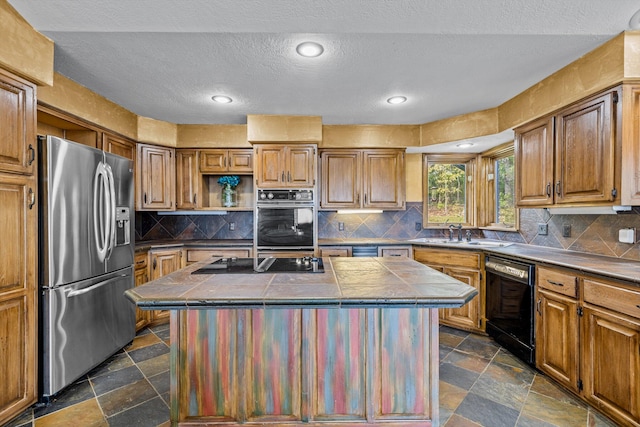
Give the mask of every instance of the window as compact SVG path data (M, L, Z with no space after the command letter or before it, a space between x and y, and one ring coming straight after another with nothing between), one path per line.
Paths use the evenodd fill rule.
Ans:
M423 169L423 188L424 194L423 223L428 227L439 228L446 227L450 224L461 224L465 226L471 226L475 224L473 188L473 171L475 155L425 155Z
M508 143L482 154L480 162L482 168L481 177L483 184L481 211L479 215L479 227L488 228L515 231L518 227L519 221L519 213L515 201L515 172L514 149L513 143Z

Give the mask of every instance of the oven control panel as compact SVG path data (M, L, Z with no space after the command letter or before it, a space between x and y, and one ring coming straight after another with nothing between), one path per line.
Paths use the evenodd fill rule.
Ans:
M259 189L257 195L258 202L280 202L287 201L310 202L314 202L313 194L313 190L303 189L289 189L285 190L279 189L270 190L264 189Z

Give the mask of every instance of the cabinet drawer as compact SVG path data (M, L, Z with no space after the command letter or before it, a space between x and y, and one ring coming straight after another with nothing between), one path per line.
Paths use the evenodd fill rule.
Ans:
M640 287L625 286L621 284L584 278L583 283L584 301L596 305L603 307L640 319Z
M410 246L383 246L378 248L378 257L405 257L412 258L412 251Z
M148 264L148 255L147 251L142 253L136 253L134 259L134 266L135 270L146 269Z
M351 257L352 255L351 247L347 246L339 246L335 247L320 247L319 249L320 257Z
M577 298L577 277L569 273L558 270L550 269L542 267L537 267L537 286L541 288L551 290L558 293L575 298Z
M463 250L442 250L418 247L414 247L413 251L415 260L427 264L457 267L462 267L474 269L481 269L482 254L480 253Z
M187 250L187 263L191 263L205 260L214 257L230 257L247 258L251 256L251 249L233 249L222 248L218 249L191 249Z

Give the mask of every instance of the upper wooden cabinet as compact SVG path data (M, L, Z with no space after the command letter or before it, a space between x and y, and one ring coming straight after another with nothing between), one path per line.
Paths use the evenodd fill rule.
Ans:
M551 116L540 119L516 129L515 141L516 161L516 187L518 206L529 206L610 204L618 199L619 181L619 167L616 169L616 150L619 146L617 120L621 112L621 105L618 101L622 90L617 88L600 95L589 98L566 108Z
M0 170L28 174L34 173L35 169L36 148L35 133L36 125L35 114L36 110L35 99L35 89L33 85L17 77L0 70Z
M137 161L136 188L136 210L175 210L175 156L174 149L152 145L138 144L136 160Z
M405 209L405 182L404 151L391 149L346 150L340 149L322 150L320 157L321 169L321 191L320 208L325 209L351 209L366 208L389 209Z
M198 172L198 150L177 149L176 152L176 205L178 209L195 209L199 206L198 199L200 176Z
M136 148L136 142L134 141L112 135L107 133L103 133L102 140L102 147L103 151L118 155L129 159L135 162Z
M312 144L283 145L279 144L258 144L254 146L255 150L256 166L255 170L256 186L264 188L303 188L315 186L316 168L316 146Z
M249 174L253 172L253 149L213 149L211 150L199 150L199 172L205 174L235 173L242 174Z

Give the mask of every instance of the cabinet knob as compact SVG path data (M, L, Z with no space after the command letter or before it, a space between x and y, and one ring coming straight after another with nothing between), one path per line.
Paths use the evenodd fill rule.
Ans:
M155 270L157 266L157 261L158 260L154 259L152 265L153 269Z
M556 193L559 197L561 193L561 182L559 181L557 181L556 186Z
M536 309L536 310L541 317L542 315L541 308L541 304L542 300L540 297L537 302Z
M193 198L193 203L196 204L197 202L197 195L195 192Z
M551 197L551 184L552 183L548 182L546 188L546 193L547 197Z

